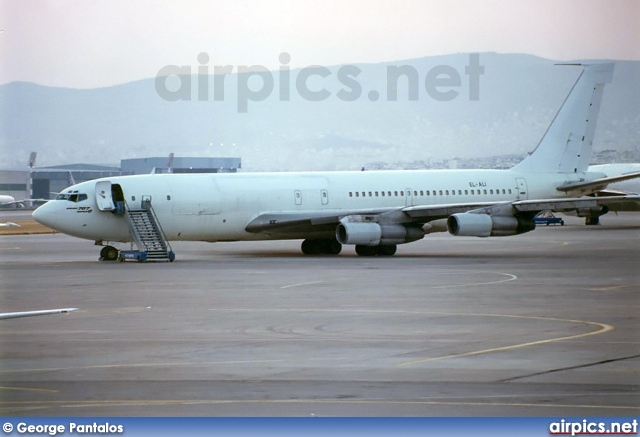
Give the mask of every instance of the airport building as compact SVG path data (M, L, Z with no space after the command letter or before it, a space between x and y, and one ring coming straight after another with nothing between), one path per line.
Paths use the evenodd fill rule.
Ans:
M70 185L99 178L125 175L157 173L225 173L236 172L241 166L241 158L225 158L151 157L147 158L121 160L121 167L116 167L87 164L73 164L18 170L0 170L0 194L12 196L16 199L51 199Z

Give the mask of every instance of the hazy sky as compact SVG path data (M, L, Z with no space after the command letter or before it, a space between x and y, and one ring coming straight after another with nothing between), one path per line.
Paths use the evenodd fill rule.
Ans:
M388 61L460 52L526 53L557 60L592 59L640 59L640 1L636 0L414 0L373 1L369 0L222 0L216 1L98 0L0 0L0 84L15 81L28 81L46 85L86 88L111 85L155 76L163 66L171 64L196 66L199 52L209 53L209 65L261 65L278 69L280 52L291 54L290 67Z

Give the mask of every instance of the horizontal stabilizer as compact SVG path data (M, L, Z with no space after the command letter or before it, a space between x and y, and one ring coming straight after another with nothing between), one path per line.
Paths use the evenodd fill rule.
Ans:
M634 172L621 175L596 179L597 180L581 181L572 182L563 185L557 188L558 191L567 192L575 190L581 190L601 187L604 188L609 184L622 181L638 178L640 177L640 172Z

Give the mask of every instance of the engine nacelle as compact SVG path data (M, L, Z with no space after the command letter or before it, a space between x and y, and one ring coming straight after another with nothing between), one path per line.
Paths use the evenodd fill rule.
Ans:
M598 217L607 213L609 210L607 206L601 205L603 206L598 206L583 208L578 208L576 211L576 216L585 218L583 217L589 218Z
M491 216L487 214L463 213L451 215L447 221L447 226L450 233L456 236L475 236L479 237L500 236L510 236L525 233L535 229L535 223L533 219L510 216Z
M370 246L402 244L418 240L423 238L425 234L421 228L406 227L401 225L383 225L373 222L341 222L336 229L336 239L342 244L350 244Z

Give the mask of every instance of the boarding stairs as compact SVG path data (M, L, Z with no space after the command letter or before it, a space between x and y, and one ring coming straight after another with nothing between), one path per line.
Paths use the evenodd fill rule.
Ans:
M129 259L140 261L167 261L171 262L175 259L175 255L169 243L166 238L153 208L150 200L142 200L140 209L133 209L127 206L125 215L129 228L130 235L138 250L120 251L120 259L123 261Z

